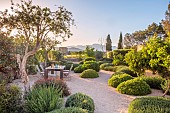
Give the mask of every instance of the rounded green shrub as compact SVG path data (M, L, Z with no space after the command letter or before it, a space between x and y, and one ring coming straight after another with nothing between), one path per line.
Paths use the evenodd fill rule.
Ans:
M95 78L99 77L98 73L94 70L92 69L88 69L84 71L80 74L81 79L82 78Z
M128 109L128 113L169 113L170 111L170 100L169 98L157 97L143 97L141 98L137 98L133 100L130 104Z
M107 71L112 71L113 72L114 71L114 67L112 66L107 66L103 69Z
M105 67L109 66L113 66L113 64L111 63L104 63L100 65L100 69L105 70Z
M137 74L133 72L133 71L128 68L130 67L124 66L119 66L116 68L116 72L123 72L128 74L134 77L137 77Z
M118 91L123 94L134 95L143 95L150 94L151 93L151 89L149 85L145 82L141 80L137 80L133 79L131 80L130 80L120 83L117 88Z
M25 98L26 112L27 113L42 113L52 111L56 109L60 109L63 105L64 100L63 100L62 96L62 92L61 89L57 88L53 87L55 86L46 87L48 86L45 86L41 87L33 88L30 92L29 91Z
M23 108L22 104L23 106L22 99L22 94L20 89L18 89L20 88L14 85L8 86L7 86L4 84L0 84L0 113L22 113Z
M68 63L66 64L65 65L65 69L68 70L70 69L72 64ZM73 64L73 66L72 70L74 70L74 68L78 67L80 64Z
M133 77L127 74L119 74L121 75L114 76L108 80L108 85L114 87L115 88L121 83L128 80L133 79Z
M76 107L66 107L68 108L64 108L58 109L47 113L88 113L88 111L84 109Z
M96 61L96 59L92 57L89 57L84 59L85 63L87 61Z
M65 107L77 107L88 110L88 113L94 113L95 107L93 99L89 96L85 94L79 93L75 93L77 94L74 94L69 97L68 98L66 101Z
M106 63L112 63L109 61L98 61L99 65Z
M77 66L79 67L74 68L74 72L77 73L81 73L85 70L83 66L81 65Z
M119 75L123 74L127 74L123 72L116 72L112 74L110 78L113 78L111 77Z
M99 72L100 68L99 64L95 61L86 61L86 63L85 61L83 65L82 65L85 70L88 69L92 69L98 72Z
M157 77L147 76L144 76L140 77L134 78L138 80L142 80L146 82L150 87L150 88L157 89L163 89L161 87L161 83L162 85L165 81L165 79L161 77Z
M66 82L63 81L63 80L52 78L49 77L48 79L44 79L44 78L37 80L34 84L33 88L42 87L44 86L49 87L54 86L56 88L60 88L62 90L63 96L67 96L70 95L70 92L68 87L66 83Z

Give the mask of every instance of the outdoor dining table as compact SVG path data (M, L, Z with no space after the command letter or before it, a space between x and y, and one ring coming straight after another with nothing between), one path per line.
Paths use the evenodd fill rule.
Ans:
M45 67L44 78L47 79L48 77L48 72L51 71L60 71L60 79L64 80L63 79L63 71L65 67L66 66L60 66L54 67L56 66L52 67L51 66L46 68Z

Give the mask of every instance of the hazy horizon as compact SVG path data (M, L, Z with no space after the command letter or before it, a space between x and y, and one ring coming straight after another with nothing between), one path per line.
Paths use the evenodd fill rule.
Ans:
M137 30L142 30L146 29L148 25L153 23L154 22L158 24L161 20L165 18L165 11L167 10L169 1L167 0L139 0L141 1L133 0L79 0L50 0L52 1L44 0L33 0L33 3L40 5L44 7L48 7L52 10L56 10L56 5L58 6L63 5L65 8L73 13L73 18L75 19L76 27L72 27L73 36L68 39L67 40L67 41L62 43L62 46L79 45L90 45L96 43L101 43L98 41L101 37L105 40L108 34L110 34L113 46L117 46L118 41L120 33L121 32L122 32L124 37L125 32L126 33L131 33ZM0 10L2 11L8 8L10 8L10 1L12 0L0 0L1 5L0 6ZM13 0L16 4L16 2L20 2L20 0Z

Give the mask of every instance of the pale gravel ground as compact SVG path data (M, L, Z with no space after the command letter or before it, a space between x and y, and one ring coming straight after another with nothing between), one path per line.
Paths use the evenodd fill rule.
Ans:
M90 79L79 78L79 74L72 72L71 73L71 80L69 81L66 80L66 82L72 94L79 92L85 93L86 94L92 97L95 103L95 113L127 113L128 107L128 106L132 100L136 98L136 96L131 96L118 93L115 88L111 87L107 85L107 82L113 72L110 72L101 70L99 73L99 76L101 77ZM33 85L35 81L36 81L41 77L38 75L30 75L29 77L31 86ZM152 89L152 93L147 96L162 96L162 92L163 91L159 90ZM20 79L16 79L18 80L14 80L13 83L21 87L23 91L23 84L22 84ZM170 96L168 96L166 97L170 97ZM139 95L138 97L140 97Z
M71 81L66 81L68 86L69 87L72 94L79 92L85 93L86 94L92 97L95 103L95 113L127 113L128 106L129 104L135 97L133 96L124 95L117 92L116 89L111 87L107 85L107 82L110 77L112 73L112 72L103 71L103 70L99 72L99 78L87 79L81 78L80 79L79 74L73 73L71 73L72 77Z

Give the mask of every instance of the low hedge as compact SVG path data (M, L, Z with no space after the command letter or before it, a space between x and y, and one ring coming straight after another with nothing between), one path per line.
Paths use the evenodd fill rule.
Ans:
M57 109L53 111L47 113L88 113L88 111L84 109L76 107L66 107L68 108Z
M121 83L128 80L133 79L133 77L127 74L119 74L121 75L114 76L108 80L108 85L114 87L115 88Z
M130 104L128 109L128 113L170 113L170 100L169 98L157 97L144 97L140 98L137 98L133 100Z
M107 71L112 71L113 72L114 71L114 67L112 66L107 66L103 69Z
M88 57L84 59L85 63L87 61L96 61L96 59L92 57Z
M130 80L120 83L117 88L118 91L123 94L134 95L138 96L139 95L143 95L150 94L151 93L151 89L149 85L145 82L141 80L131 79L133 80Z
M161 86L161 84L164 84L165 80L164 78L160 77L155 77L145 76L141 76L143 77L138 77L134 79L141 80L142 80L146 82L151 88L156 89L162 89Z
M81 79L82 78L95 78L99 77L98 73L94 70L92 69L88 69L84 71L80 74Z
M93 99L89 96L85 94L81 93L77 93L75 94L74 94L69 97L68 98L66 101L65 107L77 107L88 110L88 113L94 113L95 107Z

